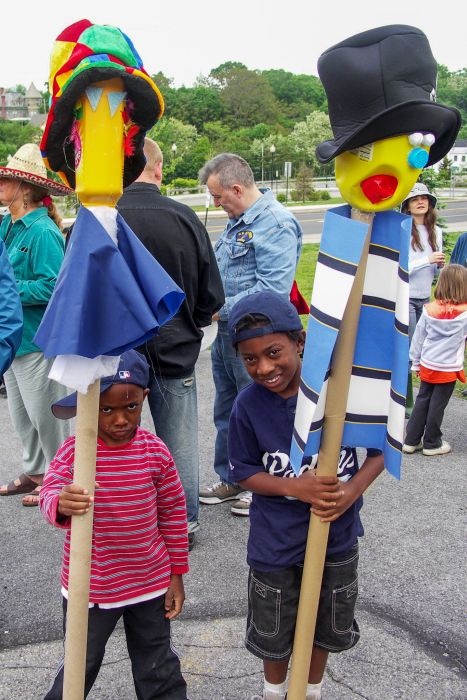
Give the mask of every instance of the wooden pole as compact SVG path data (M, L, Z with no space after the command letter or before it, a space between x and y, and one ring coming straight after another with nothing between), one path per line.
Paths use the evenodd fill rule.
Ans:
M65 651L63 698L67 700L83 700L84 696L86 655L87 647L88 611L93 515L92 507L85 515L73 517L70 542L70 559ZM100 391L100 379L90 386L87 394L78 394L74 471L74 482L87 489L90 495L94 494L95 482L97 439L97 427Z
M82 146L81 157L76 168L76 192L83 206L105 206L113 208L121 194L123 186L122 178L124 164L123 141L123 120L122 116L124 88L123 82L119 77L92 84L96 88L103 89L97 106L92 106L86 97L82 96L81 115L78 125ZM66 633L63 700L83 700L85 683L90 573L93 523L93 507L85 515L72 517L70 544L70 560ZM95 481L100 380L96 380L89 388L87 394L78 393L74 472L74 482L88 490L90 495L94 494ZM111 92L122 94L122 100L117 110L110 114L107 96Z
M319 454L317 469L317 476L336 476L338 467L355 346L374 212L361 212L352 208L351 218L367 224L368 230L355 278L342 321L332 359L331 371L328 382L324 418L323 432ZM330 523L322 523L318 517L312 514L308 534L295 633L289 685L287 694L288 700L305 700L316 622Z

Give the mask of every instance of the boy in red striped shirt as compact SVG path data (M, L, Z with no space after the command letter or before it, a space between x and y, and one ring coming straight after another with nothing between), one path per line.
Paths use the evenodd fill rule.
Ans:
M188 541L185 496L172 458L165 444L153 434L139 427L143 402L146 396L149 371L145 358L134 349L122 354L116 375L101 379L96 464L96 491L94 497L73 481L75 438L71 437L63 443L48 470L40 494L40 507L48 522L66 530L61 578L65 629L69 565L71 517L84 514L92 507L94 512L89 599L90 603L86 667L85 696L89 693L100 669L107 642L119 619L123 617L136 692L140 700L187 700L186 683L181 674L179 658L171 647L170 621L180 614L185 599L182 575L188 571ZM52 405L52 409L57 418L67 418L76 415L76 393ZM62 699L63 681L62 663L44 700Z

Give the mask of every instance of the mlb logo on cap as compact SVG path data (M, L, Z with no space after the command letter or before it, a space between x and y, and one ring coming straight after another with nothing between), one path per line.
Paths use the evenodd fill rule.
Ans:
M114 384L123 383L128 383L137 385L144 389L148 386L149 378L149 367L145 357L136 350L132 349L125 352L120 356L119 367L114 376L101 377L100 388L101 394L108 389ZM51 405L54 416L61 419L68 419L76 416L77 396L76 392Z

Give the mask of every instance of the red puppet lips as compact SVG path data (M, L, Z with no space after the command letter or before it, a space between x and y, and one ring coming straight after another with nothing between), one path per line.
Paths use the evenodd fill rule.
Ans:
M363 192L366 197L373 205L391 197L397 189L398 181L396 177L389 175L375 175L362 181L360 185Z

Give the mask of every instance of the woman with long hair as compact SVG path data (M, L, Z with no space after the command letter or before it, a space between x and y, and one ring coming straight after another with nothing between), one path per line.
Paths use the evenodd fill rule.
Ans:
M39 493L45 471L60 445L69 434L68 424L54 418L50 406L65 395L65 387L47 378L53 361L45 357L33 340L53 290L64 255L64 239L61 232L61 219L50 195L65 195L72 192L68 187L47 178L47 173L37 144L24 144L0 171L0 202L10 210L0 223L0 236L6 246L18 289L23 311L23 334L21 344L10 368L4 375L11 419L22 445L23 472L8 484L0 487L0 496L25 494L22 505L33 506L38 505Z
M402 213L412 216L412 224L411 239L409 247L409 344L411 344L417 323L422 314L423 306L430 301L431 287L438 268L443 268L445 257L442 251L442 231L436 224L437 216L435 207L437 202L436 198L423 183L416 183L411 191L402 203L401 209ZM406 418L410 418L413 405L412 377L410 369L408 375L406 410Z
M409 342L411 342L418 321L422 313L423 306L430 301L431 288L436 272L445 264L445 256L442 250L442 231L436 224L437 218L436 207L437 199L423 183L416 183L402 204L401 212L412 216L412 229L409 250Z

